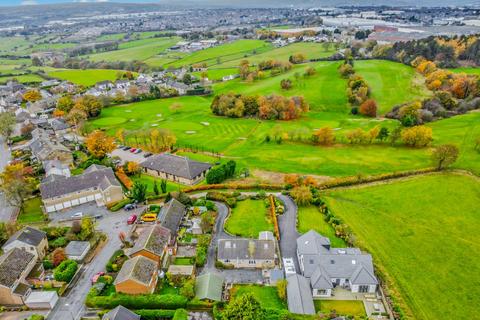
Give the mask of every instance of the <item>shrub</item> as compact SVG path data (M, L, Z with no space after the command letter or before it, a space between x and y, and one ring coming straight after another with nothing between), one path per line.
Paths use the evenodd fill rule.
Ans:
M187 304L187 299L181 295L171 294L166 294L158 295L160 294L138 295L129 295L118 293L108 296L98 296L98 293L96 289L92 288L87 296L86 303L87 306L93 308L112 309L120 305L121 305L129 309L171 309L185 308Z
M78 266L77 262L72 260L64 260L54 271L54 276L55 280L69 283L77 271Z
M65 247L67 244L67 240L66 238L62 236L63 237L58 237L58 238L54 240L49 242L49 247L53 249L55 249L61 247Z
M176 310L163 310L155 309L151 310L145 309L141 309L139 310L135 310L136 314L141 316L141 319L148 320L166 319L173 318L175 314Z
M368 99L361 104L359 110L360 114L370 117L376 117L377 113L377 105L376 101L372 99Z
M424 147L429 145L432 140L432 130L430 127L422 126L414 126L416 127L407 128L403 129L401 133L401 138L404 144L411 147Z
M184 309L177 309L175 312L173 319L174 320L187 320L188 318L188 312Z
M43 260L42 263L45 270L49 270L54 268L53 262L49 260Z
M124 206L133 202L133 199L129 198L126 198L116 203L109 207L110 211L114 212L118 211L124 207Z

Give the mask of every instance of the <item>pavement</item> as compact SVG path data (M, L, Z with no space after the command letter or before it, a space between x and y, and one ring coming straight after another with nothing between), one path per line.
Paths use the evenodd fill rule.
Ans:
M284 203L285 209L284 213L278 217L278 221L280 232L280 248L282 256L286 258L293 258L296 270L299 272L299 265L297 256L296 251L296 241L300 234L298 233L296 228L297 224L297 217L298 209L294 201L290 197L280 194L275 195Z
M130 227L126 222L127 218L133 213L139 213L143 208L139 208L134 211L126 211L122 210L114 213L109 212L104 214L102 219L97 220L97 229L103 232L107 235L107 241L102 249L97 254L90 263L84 265L82 271L75 284L72 285L71 289L66 296L60 298L58 303L48 316L47 319L58 320L56 319L69 320L75 320L80 319L87 310L84 304L87 295L91 287L91 277L98 272L105 270L105 266L112 254L122 246L118 236L121 231L127 233ZM97 208L96 213L106 210L105 208ZM92 213L86 208L81 208L86 213ZM80 208L76 206L72 211L78 212ZM60 216L62 213L58 213Z
M0 221L3 222L11 221L16 215L17 208L8 205L4 195L0 191ZM11 159L11 155L10 151L3 138L0 136L0 172L4 172L3 171L5 167Z
M119 157L122 165L127 162L135 162L139 163L142 162L147 159L142 156L146 153L143 151L138 154L131 153L130 151L126 151L116 148L118 149L113 150L110 155L112 157Z

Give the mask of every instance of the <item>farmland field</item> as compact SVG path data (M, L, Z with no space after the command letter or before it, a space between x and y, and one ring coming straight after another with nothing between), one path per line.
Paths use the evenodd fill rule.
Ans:
M5 83L9 81L14 79L21 83L39 83L45 80L43 78L36 74L19 74L21 75L7 76L1 76L0 74L0 83Z
M424 80L413 68L399 63L393 63L389 61L375 60L370 60L366 61L355 61L355 68L356 72L364 77L371 89L373 98L377 101L379 114L384 114L388 112L396 105L421 99L429 96L429 92L424 85Z
M82 85L86 87L92 86L98 82L107 80L111 81L115 81L117 78L117 74L120 70L94 69L90 69L86 70L73 70L51 71L47 73L51 77L69 81L78 85ZM124 72L123 70L119 72Z
M478 178L466 175L450 174L437 174L407 179L395 183L326 192L326 200L331 210L351 227L360 246L367 249L373 256L378 270L387 275L393 289L399 291L404 301L416 319L474 319L478 313L476 301L480 295L480 288L475 280L480 272L480 247L476 239L480 225L480 186Z
M332 247L346 247L345 242L340 238L336 237L335 231L331 225L324 221L324 216L319 210L316 206L298 206L298 223L297 230L302 234L307 232L312 229L316 231L322 235L330 239Z

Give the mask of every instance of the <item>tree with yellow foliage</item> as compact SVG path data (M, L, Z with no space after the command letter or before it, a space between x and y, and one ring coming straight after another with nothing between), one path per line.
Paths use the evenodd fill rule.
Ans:
M312 136L312 140L314 144L325 145L325 146L332 145L335 141L335 137L333 129L329 127L322 127L321 129L315 130Z
M402 142L406 145L412 147L425 147L429 145L433 139L432 136L432 129L429 127L421 125L423 126L415 126L410 128L406 128L402 130L401 135Z
M86 147L90 154L97 158L101 159L105 157L109 153L115 149L115 145L114 138L108 136L103 132L99 130L95 130L86 137L85 141Z
M42 99L42 97L39 91L35 89L33 89L25 92L23 96L24 101L30 102L34 102L38 101Z

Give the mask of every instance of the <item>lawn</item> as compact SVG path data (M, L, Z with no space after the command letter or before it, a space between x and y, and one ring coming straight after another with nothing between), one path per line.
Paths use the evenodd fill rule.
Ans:
M223 62L228 61L241 59L248 56L273 49L270 43L260 40L238 40L233 42L227 43L207 49L197 51L187 55L181 59L167 64L166 66L172 66L176 67L187 66L199 63L205 63L209 66L222 64Z
M396 105L416 100L420 100L430 95L430 92L425 88L423 79L412 67L395 62L379 60L370 60L366 61L355 61L355 69L357 73L364 77L371 89L373 99L377 101L379 109L379 114L384 114L388 112Z
M455 73L462 73L471 74L480 75L480 68L476 67L461 67L459 68L447 69Z
M143 183L147 185L147 193L150 194L154 194L154 182L156 181L159 192L161 193L161 186L160 188L161 179L155 178L151 176L143 174L142 174L138 176L132 176L130 177L132 181L137 182L137 181ZM186 187L186 186L172 182L167 180L167 192L179 191L180 190Z
M144 61L149 59L163 52L170 47L176 44L182 38L176 37L170 38L148 38L121 43L118 50L111 51L93 54L86 56L89 60L96 61L131 61L135 60Z
M177 265L191 265L193 264L192 261L194 259L190 258L175 258L174 263L172 264Z
M393 291L398 291L403 299L404 308L414 319L474 319L478 314L477 300L480 295L480 287L477 280L480 269L480 247L477 240L480 226L480 185L478 177L445 173L407 179L395 183L327 192L325 198L331 210L351 227L356 237L357 244L369 251L373 256L378 270L387 277L389 284Z
M206 72L209 80L221 80L225 76L234 75L238 74L238 68L209 68ZM201 77L203 72L195 72L192 74L199 78Z
M51 71L47 73L51 77L69 81L78 85L82 85L88 87L95 85L97 82L109 80L110 81L116 81L118 72L126 72L121 70L97 69L90 69L86 70L73 70Z
M0 76L0 84L5 83L11 80L16 80L21 83L39 83L45 80L43 78L36 74L20 74L22 75L8 76Z
M268 213L263 200L252 200L248 199L246 200L237 202L236 207L232 209L230 214L225 223L225 230L230 233L239 236L249 238L258 238L260 231L273 231L273 225L267 215Z
M324 215L320 212L318 208L314 206L300 206L298 209L298 224L297 228L300 233L305 233L312 229L316 231L322 235L329 238L331 242L332 247L346 247L345 243L342 239L335 236L335 231L332 226L327 223L324 219Z
M324 314L330 314L333 310L339 315L343 315L355 317L359 317L366 316L366 314L363 302L359 300L314 300L315 310Z
M248 285L234 285L234 286L231 292L233 298L242 296L247 293L252 294L260 303L263 308L278 309L287 309L286 303L279 298L277 288L272 286Z
M36 197L25 201L23 208L20 212L17 221L20 224L27 224L40 222L44 222L44 215L41 209L42 202L40 198Z

